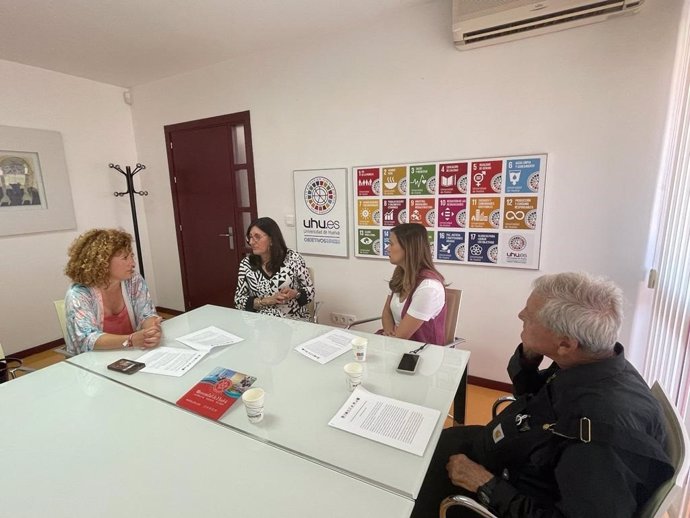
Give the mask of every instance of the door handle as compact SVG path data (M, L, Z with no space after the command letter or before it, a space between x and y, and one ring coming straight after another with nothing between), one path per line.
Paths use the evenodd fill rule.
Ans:
M228 229L228 233L222 233L217 235L220 237L228 237L229 246L230 250L234 250L234 238L233 227L229 225Z

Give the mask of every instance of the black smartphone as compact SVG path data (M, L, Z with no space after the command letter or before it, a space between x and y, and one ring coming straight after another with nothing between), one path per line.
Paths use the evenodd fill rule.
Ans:
M413 374L416 372L418 364L419 364L420 356L416 354L408 353L404 353L396 370L401 373L409 374Z
M127 374L132 374L140 370L145 367L145 363L139 362L133 360L125 359L121 359L107 366L108 369Z

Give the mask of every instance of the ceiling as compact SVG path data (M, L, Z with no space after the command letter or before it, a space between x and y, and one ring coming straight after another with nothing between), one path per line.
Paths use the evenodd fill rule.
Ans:
M301 39L312 39L346 30L351 27L371 24L394 13L432 0L0 0L0 59L21 63L125 87L134 86L227 60L239 55L293 44Z

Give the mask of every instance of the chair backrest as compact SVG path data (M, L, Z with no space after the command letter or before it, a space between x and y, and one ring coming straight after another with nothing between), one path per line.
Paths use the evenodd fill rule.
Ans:
M309 317L309 321L314 323L318 323L318 309L320 302L313 300L307 304L307 309ZM307 267L312 282L314 282L314 273L312 267Z
M462 290L459 290L446 288L446 304L447 308L445 326L445 344L447 345L453 343L455 339L455 336L459 311L461 302Z
M54 305L61 328L64 340L67 341L66 321L65 304L64 299L54 301Z
M661 518L682 491L690 466L690 459L687 454L689 443L688 435L684 427L683 422L674 406L669 400L659 383L655 382L651 389L654 396L659 402L662 408L667 437L666 451L670 458L675 470L673 476L656 490L637 515L638 518Z

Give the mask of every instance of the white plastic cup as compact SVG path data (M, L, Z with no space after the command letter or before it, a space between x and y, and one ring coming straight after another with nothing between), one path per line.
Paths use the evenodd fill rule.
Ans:
M264 409L265 391L260 388L251 388L242 393L242 400L245 406L248 418L251 423L257 423L263 420L264 414Z
M361 384L363 369L361 363L352 362L344 365L344 371L346 375L346 386L349 391L353 391L355 388Z
M354 353L355 361L362 362L366 361L366 357L368 341L366 338L360 337L355 337L351 342L352 348Z

